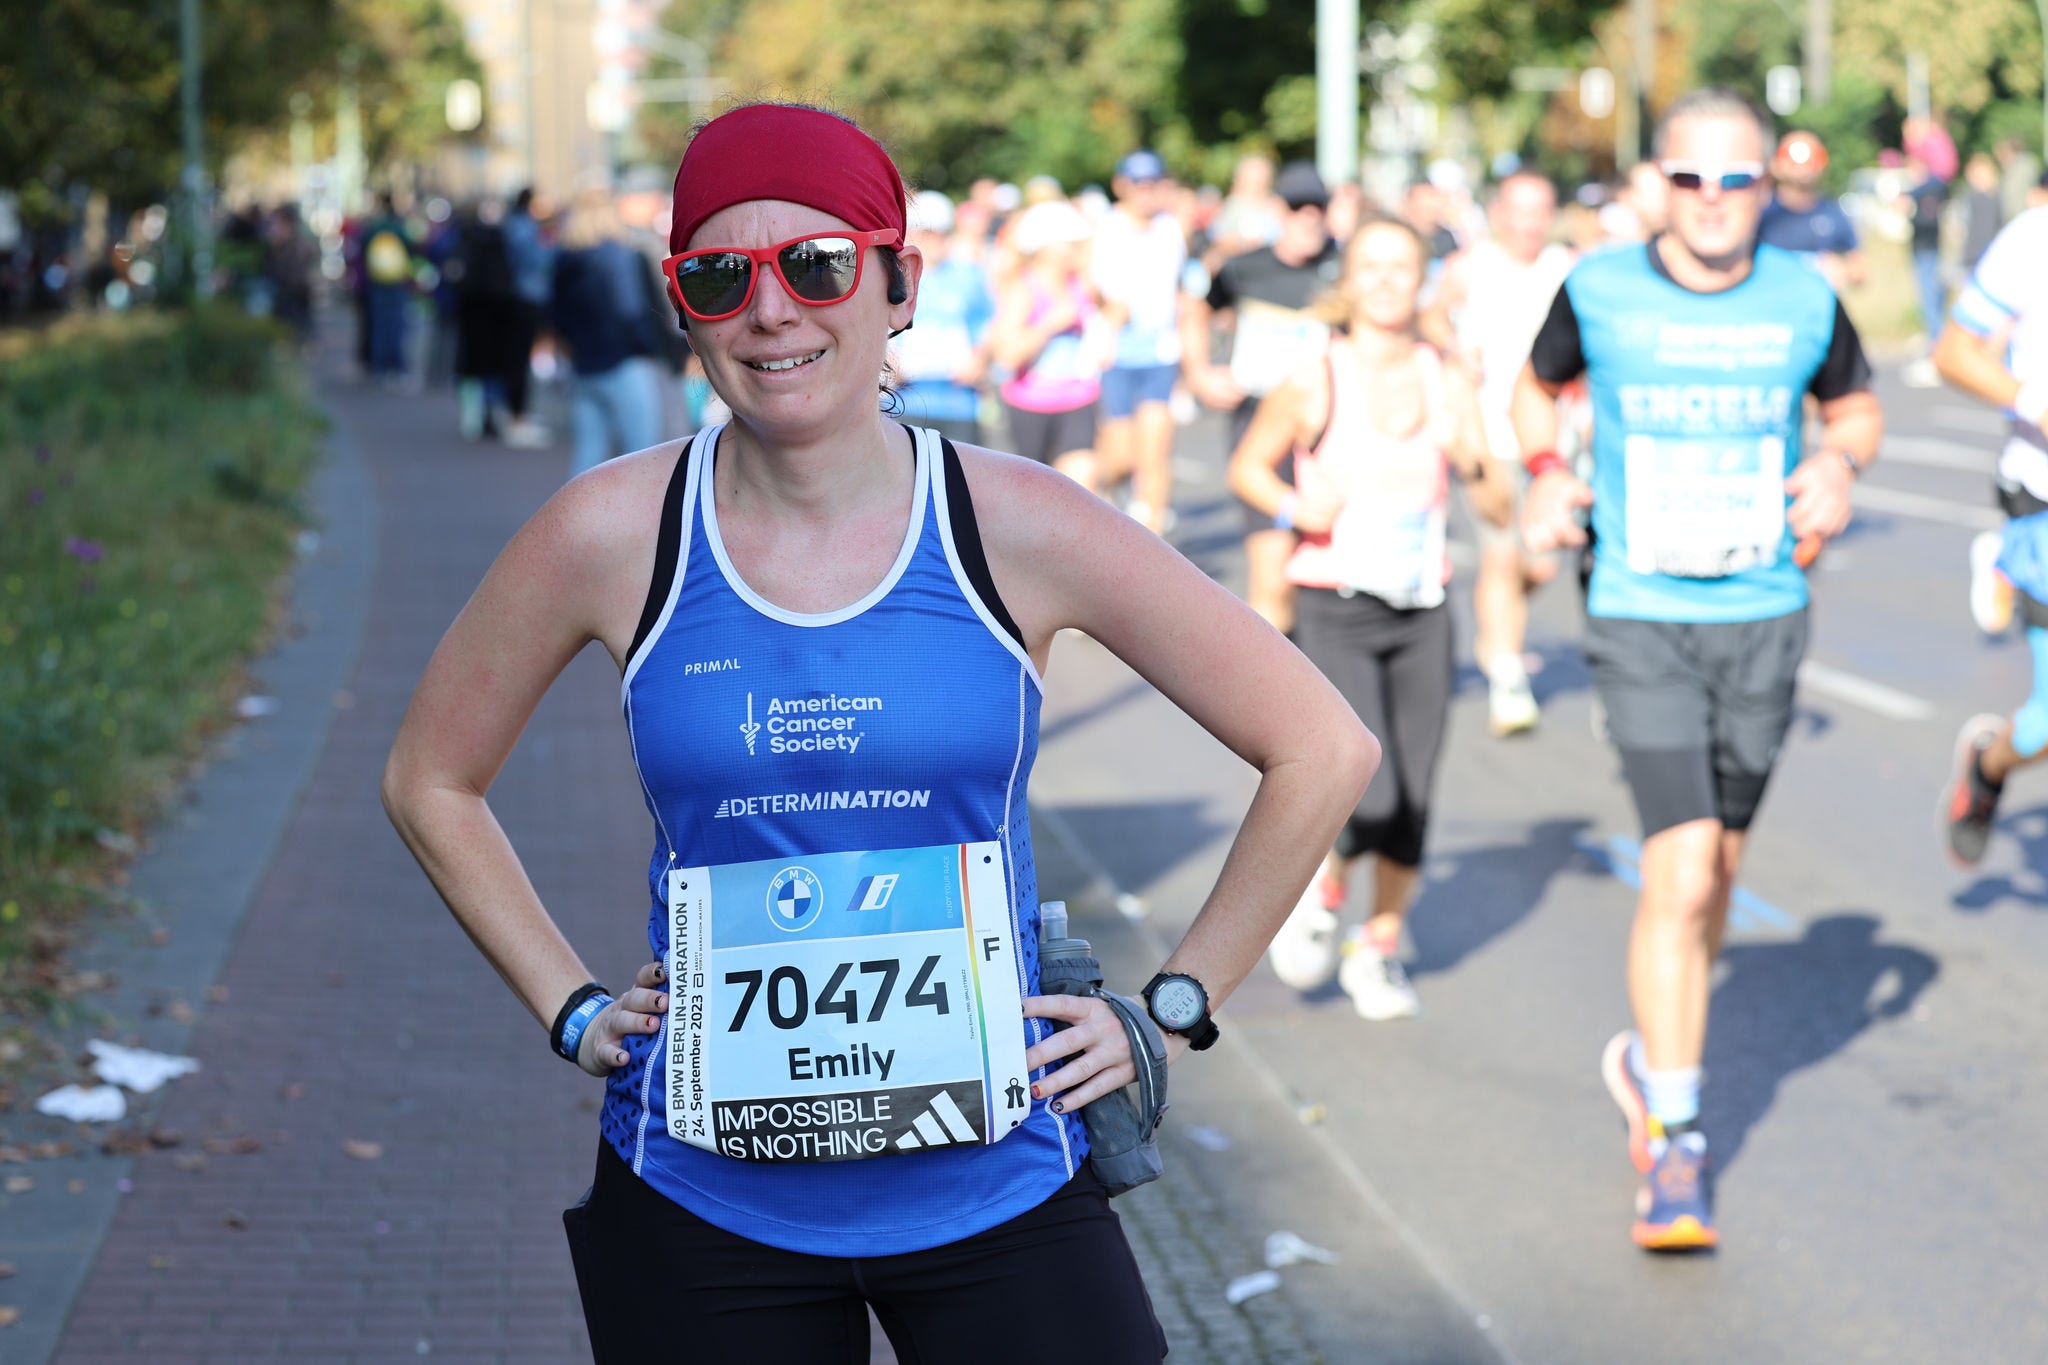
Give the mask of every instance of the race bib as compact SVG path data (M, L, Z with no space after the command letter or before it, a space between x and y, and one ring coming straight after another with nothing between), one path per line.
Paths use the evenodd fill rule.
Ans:
M1299 311L1255 300L1242 300L1237 305L1237 319L1230 364L1231 379L1247 394L1264 397L1301 368L1321 358L1329 345L1329 326Z
M1023 1122L1030 1110L1018 967L1000 844L984 842L901 850L833 854L671 870L668 876L669 980L666 1074L668 1129L677 1140L739 1159L774 1161L852 1160L937 1147L994 1144Z
M1334 575L1350 589L1369 594L1400 610L1439 606L1445 599L1446 519L1441 506L1405 513L1391 511L1367 498L1355 498L1345 503L1332 528L1330 561Z
M1776 436L1676 437L1629 435L1624 444L1626 488L1625 530L1628 568L1637 573L1699 578L1723 577L1777 562L1785 531L1784 440Z

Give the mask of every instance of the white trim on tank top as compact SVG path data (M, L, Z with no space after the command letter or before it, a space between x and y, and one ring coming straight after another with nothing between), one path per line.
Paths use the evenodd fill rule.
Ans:
M998 622L973 586L964 569L953 534L952 518L946 492L940 433L930 428L911 428L920 444L920 456L930 471L929 482L945 556L958 590L992 636L1017 659L1042 698L1044 694L1043 681L1031 657L1018 640Z
M886 575L860 599L834 611L819 613L799 613L774 605L749 587L729 559L717 524L715 478L703 478L698 491L707 543L728 586L742 601L767 618L794 626L812 628L835 625L853 619L883 600L899 581L914 556L921 537L928 500L927 483L929 476L923 445L913 440L916 461L912 503L907 529L897 557ZM724 429L722 425L711 430L704 471L714 474L718 434Z

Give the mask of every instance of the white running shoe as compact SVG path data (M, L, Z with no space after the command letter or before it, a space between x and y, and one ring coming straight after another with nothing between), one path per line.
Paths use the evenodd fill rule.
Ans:
M1322 905L1319 877L1312 881L1270 945L1267 955L1275 973L1284 984L1305 993L1326 985L1337 973L1340 921L1337 912Z
M1923 357L1907 363L1901 370L1902 383L1914 388L1935 388L1940 386L1943 381L1939 372L1931 358Z
M2010 627L2014 611L2014 586L1995 565L2002 548L2002 534L1995 530L1987 530L1977 534L1971 541L1969 602L1972 618L1980 630L1990 636L2000 636Z
M1539 713L1527 673L1518 659L1503 656L1487 667L1489 682L1489 723L1491 731L1498 738L1532 731L1537 724Z
M1418 1016L1422 1010L1419 998L1400 961L1376 951L1362 929L1342 944L1342 963L1338 974L1339 984L1352 1001L1360 1019L1377 1022Z
M552 443L552 433L548 428L529 418L513 420L505 429L503 443L508 447L522 449L545 449Z

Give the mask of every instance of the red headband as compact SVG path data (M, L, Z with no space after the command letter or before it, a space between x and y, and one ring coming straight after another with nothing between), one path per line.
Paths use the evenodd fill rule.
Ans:
M852 124L836 116L811 109L763 104L740 107L711 121L695 137L684 154L675 182L669 250L680 254L704 220L732 205L757 200L786 200L832 214L858 230L906 229L906 195L899 171L879 144Z

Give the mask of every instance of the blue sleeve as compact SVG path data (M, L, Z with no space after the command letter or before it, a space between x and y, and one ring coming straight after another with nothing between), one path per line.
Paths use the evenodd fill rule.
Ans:
M1853 222L1838 201L1830 201L1830 211L1840 230L1841 237L1845 244L1842 249L1844 253L1856 251L1861 245Z

